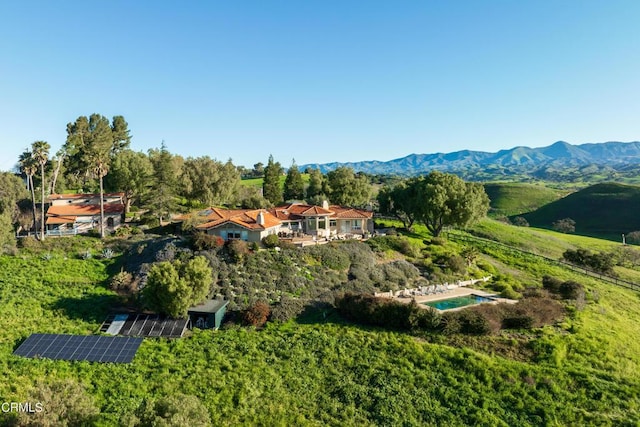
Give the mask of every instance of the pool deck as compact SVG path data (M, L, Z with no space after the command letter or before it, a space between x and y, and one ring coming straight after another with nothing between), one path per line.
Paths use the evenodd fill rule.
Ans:
M507 299L505 298L497 297L495 293L492 293L467 287L459 287L440 293L427 295L408 297L394 297L393 299L401 302L410 303L413 299L418 303L420 307L426 308L429 307L422 304L422 303L435 301L470 295L474 295L490 297L496 301L491 304L496 304L501 302L513 304L517 302L516 300ZM448 310L447 311L460 309L464 307Z

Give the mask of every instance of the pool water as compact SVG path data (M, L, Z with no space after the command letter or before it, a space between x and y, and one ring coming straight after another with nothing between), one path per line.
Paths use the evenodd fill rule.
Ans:
M422 303L428 306L433 307L439 310L446 310L463 307L470 305L479 304L485 302L490 302L494 299L471 294L473 295L469 295L434 301L426 302Z

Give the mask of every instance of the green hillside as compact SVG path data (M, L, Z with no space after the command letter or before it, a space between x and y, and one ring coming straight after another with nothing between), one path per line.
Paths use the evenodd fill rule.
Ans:
M543 228L551 228L553 222L565 218L572 218L576 223L576 233L580 234L598 236L605 236L618 239L620 234L640 230L640 187L636 186L612 183L605 183L591 186L571 194L554 202L547 204L532 212L522 215L526 218L530 225Z
M491 214L496 216L500 215L509 216L514 216L533 211L547 204L555 201L566 195L568 191L559 190L539 185L519 183L487 183L483 185L490 200Z

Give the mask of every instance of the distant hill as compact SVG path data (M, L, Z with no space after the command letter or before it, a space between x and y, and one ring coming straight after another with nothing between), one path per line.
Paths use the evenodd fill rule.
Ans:
M545 205L532 212L521 215L528 221L530 225L550 229L554 221L565 218L572 218L576 223L576 233L586 235L615 237L625 233L640 230L640 186L636 186L611 183L604 183L591 186Z
M540 185L527 184L523 183L484 183L485 191L489 197L490 201L490 213L494 216L502 215L505 216L515 216L534 211L539 208L545 205L555 201L568 194L568 191L559 190Z
M475 171L484 171L493 169L494 174L511 175L515 173L533 173L540 169L554 169L566 167L580 167L592 165L618 169L630 165L640 165L640 142L610 142L573 145L563 141L559 141L549 146L538 148L516 147L494 153L479 151L464 150L450 153L412 154L405 157L387 161L336 162L323 164L308 164L300 166L302 171L308 167L319 169L324 173L342 166L352 167L356 171L360 171L371 174L380 174L409 176L427 173L432 169L453 172L473 173Z

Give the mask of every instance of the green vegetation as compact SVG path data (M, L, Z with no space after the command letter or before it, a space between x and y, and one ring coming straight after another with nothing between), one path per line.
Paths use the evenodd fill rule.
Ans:
M300 317L299 322L269 323L261 330L231 327L217 331L196 331L181 340L145 339L132 365L23 359L10 354L29 333L95 333L111 308L119 303L119 296L105 287L110 275L119 271L118 258L100 258L104 244L96 239L81 238L31 243L16 256L0 256L0 363L5 376L0 388L3 401L24 401L45 385L56 391L59 383L84 384L84 391L69 387L75 395L86 393L90 399L77 398L77 408L88 417L94 417L93 406L101 410L95 422L114 426L124 419L143 424L163 413L166 417L179 412L176 396L184 403L184 413L202 425L273 424L302 425L444 425L620 425L640 422L640 332L635 326L640 319L638 295L541 261L524 259L499 247L480 247L474 262L489 264L506 280L540 285L544 274L584 284L586 296L584 308L571 310L563 322L533 331L481 336L426 334L419 336L345 324L328 305ZM352 274L354 279L370 276L370 259L375 265L399 254L393 247L411 252L414 244L430 258L447 253L462 253L462 244L434 239L425 247L424 227L418 228L408 237L390 237L374 244L375 257L359 242L313 247L288 256L271 250L245 255L240 264L229 263L229 280L241 277L250 285L259 270L306 271L325 281L332 270L338 279ZM580 237L504 225L487 219L480 224L509 235L515 229L518 238L531 244L533 234L556 236L553 249L560 254L573 243L562 239ZM288 304L287 311L300 312L289 300L301 283L293 282L289 295L273 308ZM78 254L89 249L94 256L83 260ZM253 319L260 320L264 307L253 312ZM523 324L528 319L511 317L511 322ZM565 284L567 294L576 290ZM481 325L467 318L468 325ZM601 241L603 247L613 243Z
M548 186L519 183L484 183L484 188L490 200L490 214L493 216L516 216L533 211L547 204L555 201L566 195L566 191L554 189Z
M188 308L204 301L210 291L212 280L212 273L206 258L199 256L185 262L178 260L171 262L167 261L154 264L149 270L146 284L143 290L143 304L152 310L175 318L186 317Z
M423 223L434 237L438 237L445 227L464 227L472 224L486 215L489 208L489 200L481 184L465 182L456 176L437 171L433 171L425 177L414 178L390 188L380 192L378 199L382 213L395 216L407 227L411 227L414 221Z
M523 215L531 226L546 228L551 228L553 222L565 218L572 218L575 222L575 232L579 234L601 237L613 238L619 241L621 234L640 230L640 216L636 213L640 212L640 187L628 185L609 183L597 184L576 192L529 213Z

